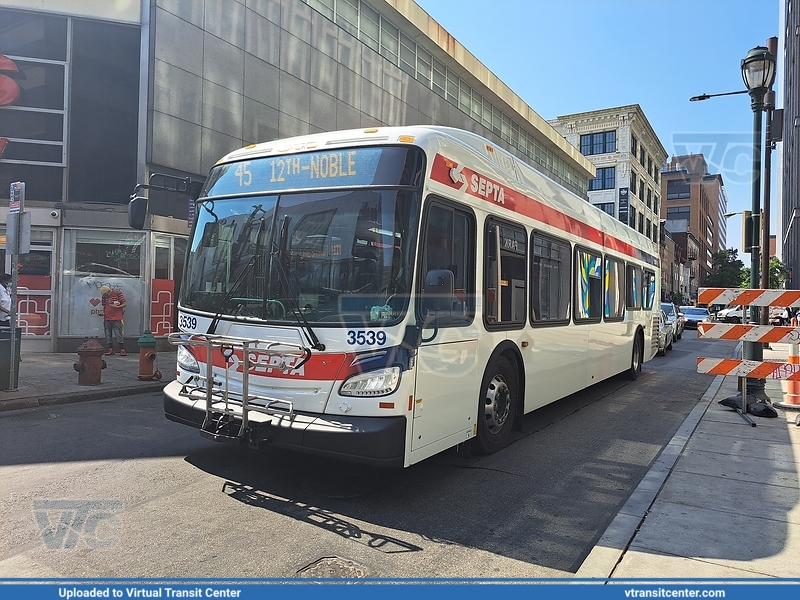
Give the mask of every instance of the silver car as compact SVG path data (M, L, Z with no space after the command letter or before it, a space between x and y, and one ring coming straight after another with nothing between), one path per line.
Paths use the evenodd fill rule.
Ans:
M698 323L709 322L711 321L711 316L707 308L691 306L681 306L680 311L684 316L684 324L686 329L698 329Z
M667 302L661 302L661 308L665 313L673 328L674 339L677 340L681 339L684 328L684 320L678 309L674 304Z
M664 310L659 311L658 351L658 355L662 356L666 355L666 351L671 350L673 346L674 336L674 331L672 322L668 318Z

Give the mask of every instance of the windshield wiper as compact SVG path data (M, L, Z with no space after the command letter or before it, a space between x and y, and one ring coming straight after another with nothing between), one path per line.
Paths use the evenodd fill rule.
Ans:
M206 334L214 334L221 317L224 308L226 304L233 296L254 266L258 257L258 242L262 235L265 223L263 216L260 221L259 228L257 235L257 239L256 250L249 261L228 291L222 299L207 330ZM248 225L252 222L250 220L260 208L260 205L252 212Z
M234 293L239 289L241 282L245 280L245 276L252 270L256 260L256 256L254 254L253 256L244 268L239 276L221 301L207 330L206 334L213 334L216 332L216 328L222 315L222 312L227 302L232 298Z
M282 259L288 236L289 217L285 217L282 226L279 244L273 244L273 248L276 248L272 255L277 266L278 275L285 290L287 299L290 301L290 309L301 328L307 340L313 349L320 351L325 351L325 345L321 343L299 307L296 300L291 292L288 276L285 270Z

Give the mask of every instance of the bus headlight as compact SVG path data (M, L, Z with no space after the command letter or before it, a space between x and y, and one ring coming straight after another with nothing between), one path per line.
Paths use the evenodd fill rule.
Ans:
M191 373L199 374L200 370L199 363L188 349L184 345L179 345L177 352L177 366L183 371Z
M382 396L390 394L397 390L400 380L401 371L400 367L391 367L362 373L353 376L344 381L339 390L340 395L347 396L369 397Z

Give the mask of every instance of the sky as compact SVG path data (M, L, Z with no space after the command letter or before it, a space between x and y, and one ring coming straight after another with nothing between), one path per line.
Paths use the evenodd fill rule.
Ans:
M723 174L730 213L752 208L752 147L753 115L748 94L719 97L700 102L689 102L690 96L745 90L740 65L750 48L765 45L767 38L779 35L779 20L783 2L776 0L491 0L415 0L425 11L542 117L549 120L558 116L638 103L670 156L703 152L709 165L709 172ZM741 216L728 218L727 247L739 249L739 258L749 266L749 256L741 253ZM772 184L771 233L776 233L775 183Z

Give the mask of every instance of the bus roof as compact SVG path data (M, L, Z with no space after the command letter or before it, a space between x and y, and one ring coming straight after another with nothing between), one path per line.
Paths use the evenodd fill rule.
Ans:
M364 128L312 134L255 144L233 151L219 160L217 164L311 151L378 144L412 144L422 147L431 158L437 153L449 154L448 158L469 163L470 167L489 176L493 174L520 193L544 203L578 222L585 223L626 244L644 251L650 258L649 262L658 262L658 250L654 241L591 204L540 172L535 167L513 155L492 142L474 133L450 127L449 126L409 126Z

